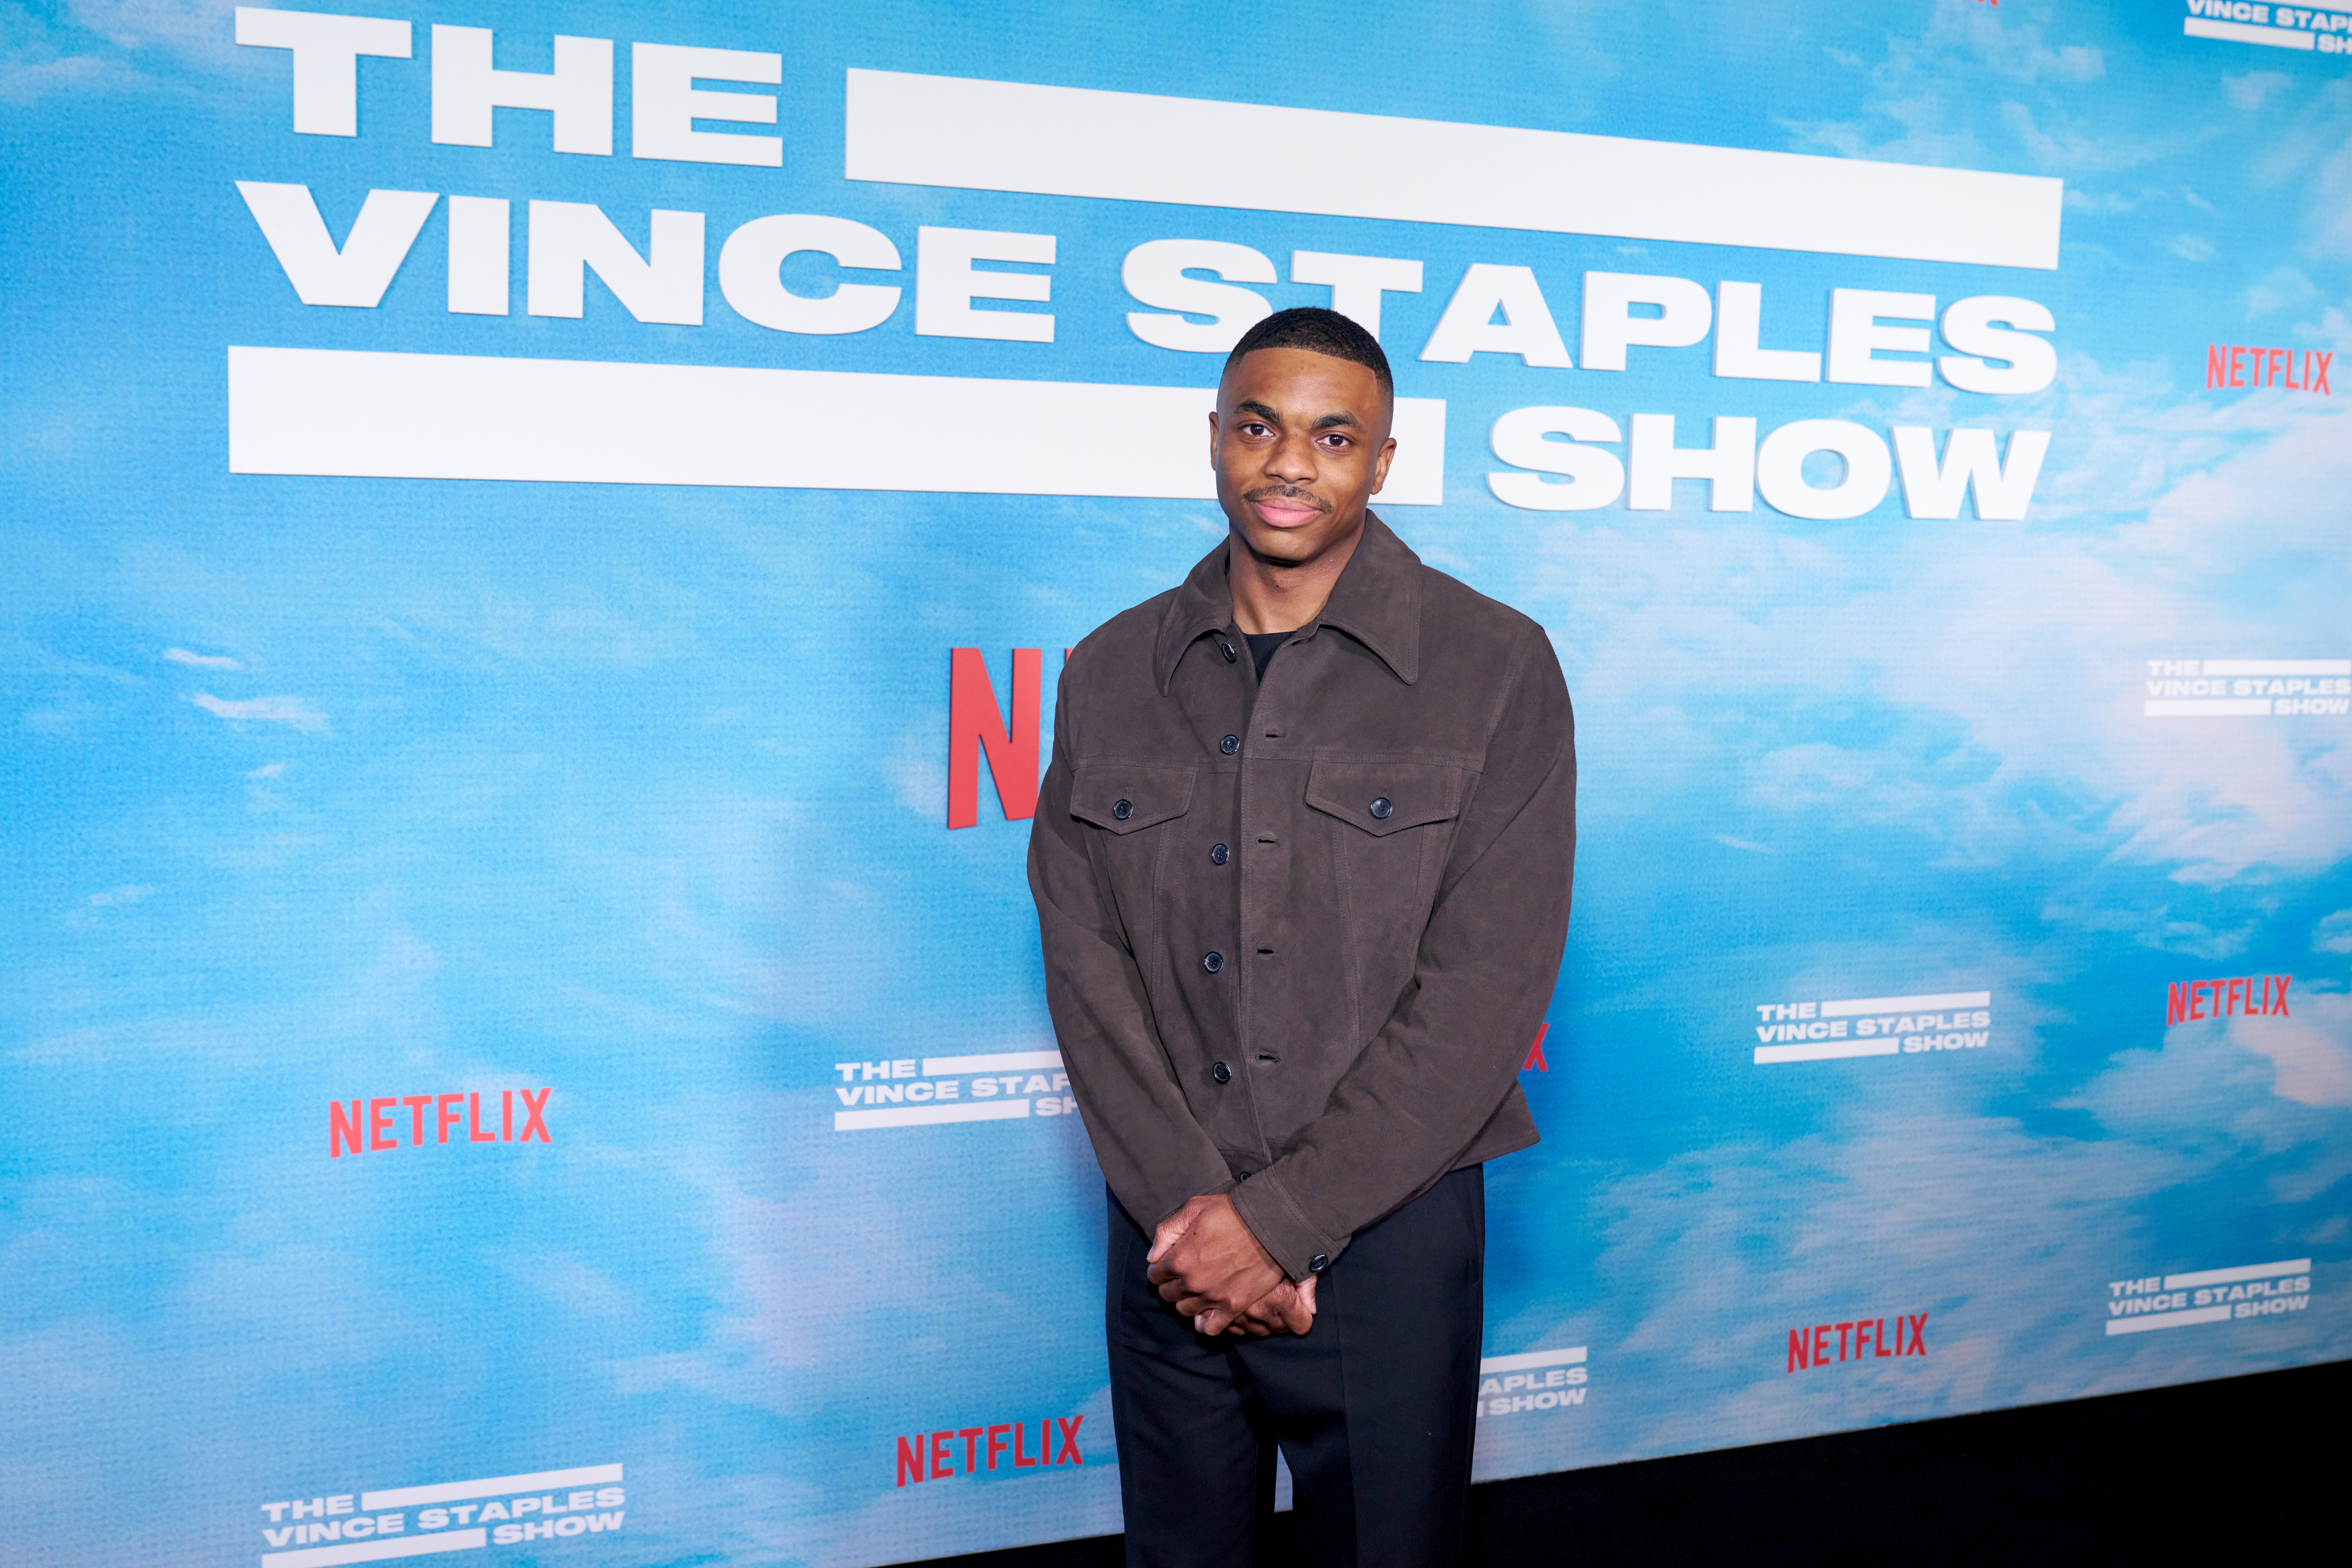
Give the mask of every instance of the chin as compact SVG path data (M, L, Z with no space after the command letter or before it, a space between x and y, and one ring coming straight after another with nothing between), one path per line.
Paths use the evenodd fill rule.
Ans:
M1311 541L1299 533L1272 530L1262 525L1245 526L1242 531L1253 552L1268 564L1280 567L1297 567L1310 559L1315 552L1309 548Z

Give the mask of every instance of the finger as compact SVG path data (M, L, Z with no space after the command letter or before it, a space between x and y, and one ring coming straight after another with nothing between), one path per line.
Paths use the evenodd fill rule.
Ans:
M1319 1276L1310 1275L1297 1287L1298 1296L1310 1321L1317 1309L1317 1291Z
M1178 1305L1180 1310L1189 1314L1199 1309L1183 1306L1183 1301L1190 1294L1189 1289L1181 1279L1171 1279L1157 1287L1157 1293L1162 1300Z
M1202 1313L1196 1322L1200 1333L1212 1337L1220 1334L1232 1321L1234 1315L1228 1309L1218 1307Z
M1156 1264L1147 1270L1147 1280L1155 1286L1159 1286L1176 1277L1176 1270L1165 1265Z
M1200 1200L1195 1197L1155 1228L1153 1244L1147 1256L1147 1262L1157 1262L1191 1228L1197 1217Z

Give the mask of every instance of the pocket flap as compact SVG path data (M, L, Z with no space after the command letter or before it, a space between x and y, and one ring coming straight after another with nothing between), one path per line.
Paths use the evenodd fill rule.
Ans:
M1383 835L1456 817L1460 810L1466 775L1463 768L1433 764L1316 761L1311 769L1306 794L1307 804L1374 835Z
M1131 832L1181 816L1189 808L1196 769L1193 765L1136 764L1112 760L1079 764L1073 771L1071 815L1116 834Z

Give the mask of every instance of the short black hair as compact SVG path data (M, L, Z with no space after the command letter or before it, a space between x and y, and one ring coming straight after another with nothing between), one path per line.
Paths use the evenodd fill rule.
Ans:
M1360 364L1371 370L1381 389L1393 397L1393 382L1389 362L1376 338L1355 320L1335 310L1319 307L1295 307L1276 311L1251 326L1230 353L1224 369L1227 373L1247 354L1262 349L1296 348Z

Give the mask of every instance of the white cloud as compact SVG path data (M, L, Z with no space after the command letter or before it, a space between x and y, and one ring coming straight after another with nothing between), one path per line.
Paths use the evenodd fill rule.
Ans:
M117 60L100 55L79 55L56 57L29 57L20 52L0 64L0 100L25 105L60 93L145 92L156 85L146 75Z
M2249 288L2247 299L2247 316L2251 319L2284 308L2298 307L2319 298L2319 290L2300 270L2289 265L2274 268L2264 279Z
M2280 1098L2310 1106L2352 1107L2352 996L2315 992L2294 1003L2289 1018L2235 1018L2228 1022L2231 1043L2270 1061L2276 1071L2274 1092Z
M2253 71L2239 76L2223 75L2222 83L2225 96L2232 108L2243 112L2256 111L2272 94L2292 85L2293 78L2283 73L2269 71Z
M304 733L324 733L329 727L328 718L305 699L289 695L270 695L237 700L223 699L205 693L188 697L193 704L233 723L257 722L282 724Z
M246 667L241 661L226 655L198 653L180 647L173 647L165 650L162 655L166 661L179 664L206 669L241 670Z
M123 47L140 47L161 44L204 50L234 46L233 12L237 0L68 0L68 10L74 23Z
M2315 951L2336 954L2352 953L2352 908L2335 912L2323 918L2314 929L2311 945Z

